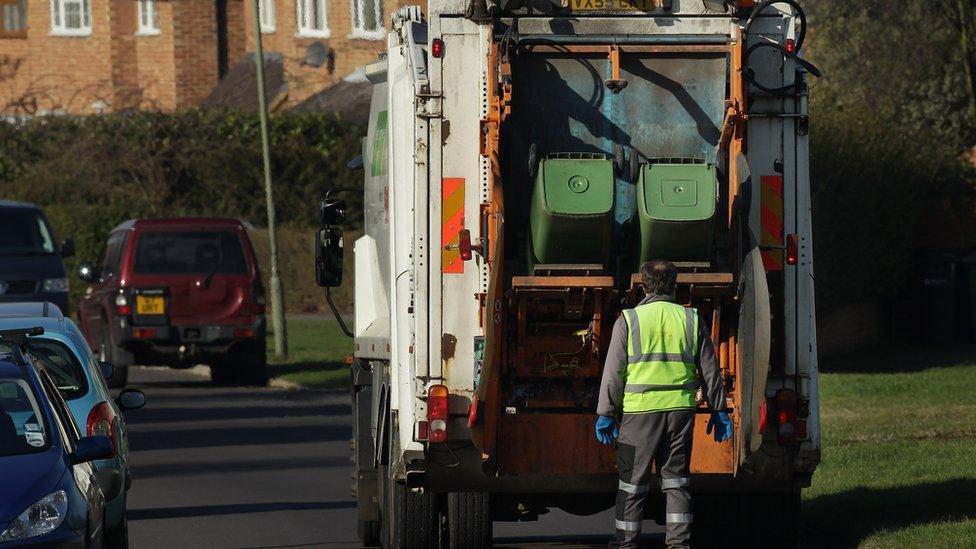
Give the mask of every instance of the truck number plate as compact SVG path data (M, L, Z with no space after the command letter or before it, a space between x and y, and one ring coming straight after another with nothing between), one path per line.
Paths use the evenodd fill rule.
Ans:
M163 296L146 296L140 295L136 297L136 313L140 315L160 315L164 313L164 300Z
M570 6L573 11L595 11L608 12L631 11L654 11L657 7L657 0L570 0Z

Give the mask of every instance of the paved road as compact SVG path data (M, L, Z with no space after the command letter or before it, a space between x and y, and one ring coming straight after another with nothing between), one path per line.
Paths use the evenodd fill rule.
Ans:
M165 369L134 368L130 375L130 385L143 389L151 400L148 408L128 413L134 480L129 501L130 536L133 548L245 548L358 547L355 529L355 505L349 494L349 404L345 394L273 389L211 387L207 379L191 373ZM578 517L555 511L535 523L497 523L495 529L496 547L606 547L606 533L613 521L609 512L591 517ZM647 547L660 547L659 538L651 534Z

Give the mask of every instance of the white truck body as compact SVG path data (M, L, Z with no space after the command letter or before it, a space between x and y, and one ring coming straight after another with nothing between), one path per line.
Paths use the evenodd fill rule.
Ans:
M534 494L614 493L616 482L611 471L511 476L492 468L488 450L468 425L473 400L473 423L483 421L484 406L504 408L503 403L487 402L478 387L487 368L485 346L492 346L491 315L505 315L501 291L492 292L492 266L485 256L492 243L486 216L497 179L485 143L497 73L489 65L502 28L521 41L537 35L585 48L612 38L622 44L640 44L646 51L686 44L733 49L746 21L729 14L707 12L699 0L675 0L646 13L626 12L594 17L536 13L472 20L466 0L429 0L425 18L416 6L395 13L385 56L365 69L375 88L365 149L365 235L355 242L355 353L362 386L370 389L362 427L357 429L360 455L359 471L379 467L379 485L390 479L422 493L487 492L531 499ZM794 391L805 431L786 451L757 452L743 439L728 448L728 457L700 462L728 463L728 471L703 468L695 482L705 491L796 492L808 483L821 455L808 149L807 89L800 82L797 93L770 95L748 84L745 165L738 166L741 181L750 180L752 192L739 195L747 203L748 232L760 238L767 227L768 187L781 189L781 235L796 235L797 259L770 270L766 282L773 296L771 364L758 369L766 399L774 401L780 388ZM778 3L757 18L743 50L759 40L783 44L797 39L797 21L788 5ZM753 53L749 66L767 87L790 86L797 77L795 60L770 47ZM424 439L428 423L428 390L437 384L450 392L447 448ZM361 520L380 520L384 502L362 502L364 493L375 494L376 487L359 487ZM458 265L458 229L467 229L477 253ZM789 254L786 242L768 242L762 236L763 254ZM728 173L732 171L725 150L716 145L714 161ZM775 424L767 422L763 447L777 447ZM506 441L504 432L497 433L497 445L525 444L523 439ZM734 53L728 54L726 76L733 80ZM759 419L742 408L740 421L758 423ZM373 462L362 463L366 441L371 447ZM735 407L749 406L746 387ZM546 448L525 448L527 456L545 452ZM549 498L539 505L559 505L559 500ZM499 303L484 304L493 295Z

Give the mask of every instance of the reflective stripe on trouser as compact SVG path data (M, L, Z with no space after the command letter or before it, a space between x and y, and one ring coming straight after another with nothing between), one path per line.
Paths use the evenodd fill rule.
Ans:
M652 478L652 464L656 463L661 477L661 486L666 498L666 543L669 548L690 547L692 513L689 469L694 419L694 409L687 409L641 414L625 414L621 423L617 448L619 479L615 516L615 537L610 547L629 549L638 547L645 506Z

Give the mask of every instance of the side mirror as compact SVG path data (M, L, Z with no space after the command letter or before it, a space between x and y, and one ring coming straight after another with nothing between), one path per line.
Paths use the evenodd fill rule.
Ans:
M123 412L126 411L142 408L147 404L147 397L141 390L135 389L126 389L121 391L115 402Z
M72 464L80 464L102 459L109 459L115 456L115 451L111 441L107 436L88 436L78 440L75 450L70 457Z
M343 225L346 221L346 200L326 198L320 202L319 208L320 226L327 227Z
M99 364L103 377L107 380L111 378L115 371L115 367L111 364L103 361L99 361Z
M71 239L65 239L61 245L61 257L66 258L73 256L75 253L75 242Z
M96 270L93 264L87 262L83 262L78 265L77 275L82 281L90 283L94 281L96 277Z
M343 233L341 229L330 227L319 229L316 239L315 277L318 285L324 287L337 287L341 285L343 273Z

